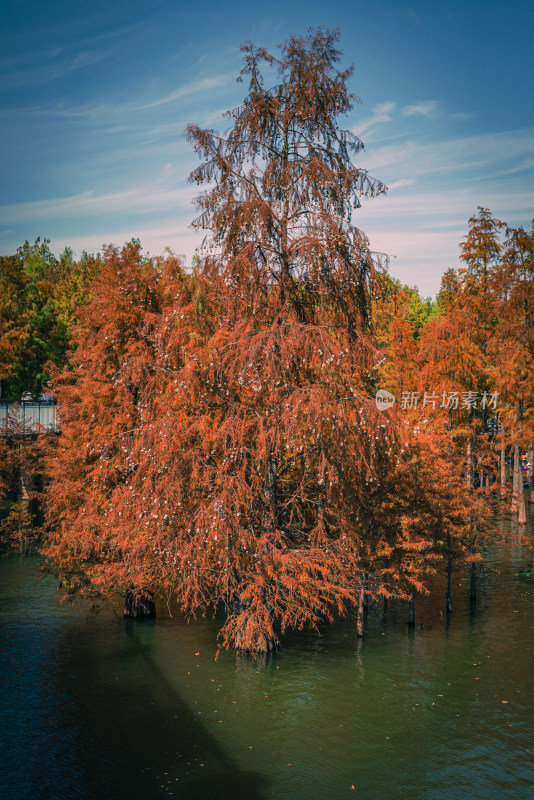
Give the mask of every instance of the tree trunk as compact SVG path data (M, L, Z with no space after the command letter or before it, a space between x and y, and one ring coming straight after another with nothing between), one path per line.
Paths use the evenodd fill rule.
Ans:
M512 513L516 513L518 510L518 494L517 489L518 467L518 457L519 449L518 445L515 445L512 451L512 465L511 469L512 473L512 487L511 510Z
M466 449L466 464L467 484L469 489L472 489L473 485L473 474L472 451L472 440L470 437L467 442Z
M265 655L269 653L275 652L277 648L275 639L260 632L254 634L254 637L245 639L238 631L235 638L235 651L239 653L258 655Z
M360 583L358 594L357 607L357 635L360 639L364 636L365 632L365 619L364 606L365 602L364 579Z
M278 463L275 452L271 451L267 460L265 482L265 488L266 508L267 512L265 526L266 530L275 530L278 524L278 509L277 498L278 476Z
M18 491L18 497L20 504L20 512L18 522L18 547L20 555L28 555L29 550L31 518L30 517L30 493L32 490L32 480L24 470L24 462L21 466L20 480Z
M527 521L526 514L526 507L524 495L523 485L522 472L520 472L519 479L519 488L518 505L518 524L525 526Z
M253 630L246 630L246 626L242 626L236 630L234 641L234 648L237 653L257 655L265 655L276 651L277 647L277 643L276 639L260 629L256 628ZM243 610L243 606L237 606L237 613L240 614Z
M534 504L534 445L530 445L529 452L530 471L529 482L529 502Z
M514 469L513 494L512 511L517 511L519 524L524 525L526 524L526 512L523 485L522 466L521 462L520 449L518 444L516 444L514 450Z
M477 586L476 563L471 561L470 580L470 594L469 596L472 603L476 602L477 596Z
M414 594L411 594L409 602L409 610L408 625L411 627L415 627L415 605Z
M453 560L449 557L448 561L447 570L447 579L446 602L446 610L447 614L452 613L451 590L452 561Z
M130 619L151 618L156 618L156 608L152 594L141 594L132 589L126 592L123 616Z
M526 511L523 484L523 475L520 449L519 444L516 444L514 458L514 471L517 471L516 488L518 519L519 525L526 525ZM520 397L518 400L518 427L520 433L522 426L523 401Z
M20 486L20 494L21 506L23 514L27 515L29 511L30 496L31 486L31 481L27 474L26 475L23 471L21 475Z
M503 425L501 431L502 437L500 447L500 475L501 493L505 493L506 481L506 455L505 434L505 430Z

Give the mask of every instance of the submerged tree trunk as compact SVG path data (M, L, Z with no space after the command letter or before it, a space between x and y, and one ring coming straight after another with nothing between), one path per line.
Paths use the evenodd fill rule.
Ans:
M523 482L522 475L521 471L519 476L518 497L518 521L520 525L526 525L526 508L523 487Z
M365 593L364 580L363 577L360 583L358 594L357 605L357 636L361 638L365 633Z
M130 619L151 618L156 618L156 608L155 603L151 594L142 594L132 589L127 591L125 598L125 602L123 616Z
M523 486L523 478L521 456L519 443L515 444L514 459L514 477L516 477L515 485L516 503L518 514L518 521L520 525L526 525L526 511ZM520 433L522 426L523 401L520 397L518 400L518 428Z
M414 594L411 594L409 602L409 610L408 625L411 627L415 627L415 603Z
M446 602L446 611L448 615L452 612L451 591L452 560L450 555L448 559L447 570L447 579Z
M523 485L522 468L519 444L516 444L514 449L513 492L512 511L517 511L519 524L524 525L526 524L526 512Z
M234 598L230 605L230 617L233 624L232 638L234 650L238 653L244 654L263 655L277 651L278 641L273 632L272 624L264 620L259 624L255 618L253 610L245 602L241 602L237 591ZM275 449L271 447L266 462L263 489L264 502L263 527L265 533L272 534L278 526L280 510L278 502L278 492L279 470ZM238 573L239 583L243 581L244 577ZM268 554L268 548L266 544L262 552Z
M512 513L516 513L518 509L517 494L517 483L518 471L517 467L518 461L518 453L519 449L517 445L513 448L511 457L512 459L511 469L512 475L512 487L511 510Z
M529 480L529 503L534 503L534 445L530 445L529 452L530 473Z
M234 648L236 652L243 654L262 655L275 652L278 647L274 638L266 636L260 632L256 632L252 638L245 638L238 632L235 638L235 644Z
M476 567L476 563L471 561L470 580L470 594L469 596L472 603L476 602L477 596L477 582Z
M278 643L275 638L264 631L256 625L252 626L243 621L243 624L239 624L236 629L234 637L234 648L237 653L257 655L265 655L276 651ZM239 616L245 609L240 604L237 608L237 616Z

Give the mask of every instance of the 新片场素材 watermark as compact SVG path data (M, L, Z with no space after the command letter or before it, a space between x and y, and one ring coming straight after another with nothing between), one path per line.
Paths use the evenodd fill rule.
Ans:
M498 392L479 391L467 391L463 392L453 391L444 391L437 393L431 391L419 392L403 391L398 405L401 409L426 408L451 410L458 409L489 409L493 410L497 408ZM376 393L375 399L378 410L385 410L393 406L396 401L395 396L388 391L380 388Z

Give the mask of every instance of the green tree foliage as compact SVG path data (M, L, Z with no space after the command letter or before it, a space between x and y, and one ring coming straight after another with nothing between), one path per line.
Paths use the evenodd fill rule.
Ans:
M70 328L80 304L86 301L87 288L94 275L98 259L84 254L79 262L75 261L71 250L67 248L58 259L54 256L49 247L49 241L38 238L33 244L25 243L14 256L0 259L0 377L2 396L12 399L18 399L27 392L38 398L46 385L48 375L46 365L49 361L60 367L65 364L69 345Z

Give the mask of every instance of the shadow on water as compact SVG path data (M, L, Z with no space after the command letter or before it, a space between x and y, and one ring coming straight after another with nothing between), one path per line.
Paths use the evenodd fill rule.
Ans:
M73 711L76 717L73 721L79 739L77 748L84 767L86 786L94 786L99 796L137 798L148 798L162 794L184 798L246 798L252 800L261 799L261 779L255 774L240 771L228 758L159 670L151 654L154 622L127 622L124 627L124 636L119 652L102 660L102 653L93 651L90 640L80 631L76 637L69 636L70 660L66 666L77 682ZM83 745L90 741L89 750Z
M73 613L60 620L46 620L47 607L40 614L29 619L21 636L3 616L0 628L4 683L5 703L18 710L5 724L0 763L2 795L10 800L63 800L107 798L114 800L149 800L166 796L188 800L209 798L261 800L263 779L254 772L240 770L208 732L159 669L152 654L156 624L149 622L126 622L110 619L86 624Z

